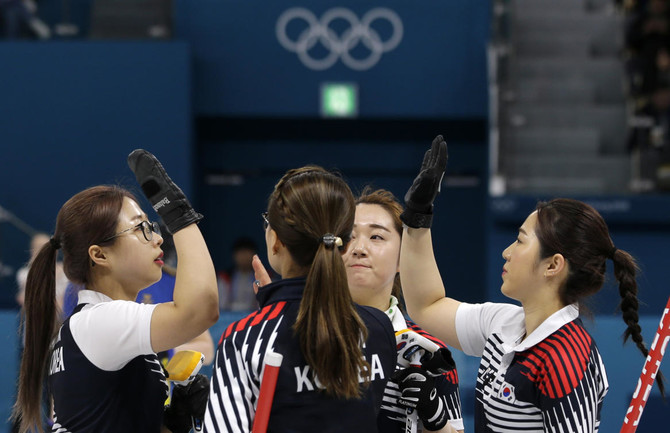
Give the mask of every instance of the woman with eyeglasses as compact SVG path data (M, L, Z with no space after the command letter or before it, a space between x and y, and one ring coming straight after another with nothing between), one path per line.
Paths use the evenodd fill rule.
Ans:
M263 214L267 252L270 265L283 279L258 288L259 310L247 317L230 325L223 334L217 351L204 426L206 432L251 431L256 417L265 355L270 351L283 355L269 416L269 432L375 432L385 384L395 369L396 355L394 333L390 322L384 313L374 308L355 306L350 295L342 255L349 241L354 221L354 200L352 192L340 177L316 166L307 166L289 171L278 181L269 199L267 214Z
M149 152L137 150L129 155L128 162L145 194L172 234L179 259L173 302L150 305L134 302L138 292L160 279L163 263L162 240L157 223L151 223L133 195L125 189L113 186L96 186L76 194L63 205L58 215L54 234L35 259L28 275L25 304L26 343L20 370L18 399L13 414L21 423L21 432L40 429L40 404L44 379L48 380L48 390L53 402L53 431L74 433L187 431L173 428L181 422L167 411L164 424L164 404L168 391L165 375L155 353L179 346L200 334L218 320L218 304L215 272L206 244L196 224L203 217L193 210L185 195L171 180L158 160ZM57 322L54 274L55 261L59 251L63 254L64 270L69 280L86 288L79 293L79 305L60 327Z

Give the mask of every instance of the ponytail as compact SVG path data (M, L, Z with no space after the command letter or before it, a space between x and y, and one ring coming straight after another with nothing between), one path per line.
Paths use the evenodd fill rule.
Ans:
M369 384L370 372L370 365L364 358L360 344L367 339L367 329L357 313L349 291L346 272L339 248L327 245L325 240L319 246L308 274L305 288L294 329L298 333L302 352L326 392L341 398L356 398L361 396L359 377Z
M364 359L362 346L368 335L366 326L358 314L349 291L345 267L342 257L342 250L350 240L355 214L354 198L350 189L340 177L317 166L308 166L288 171L279 181L269 199L267 217L271 227L288 250L297 267L304 271L307 279L296 322L293 328L298 337L303 355L319 383L326 393L339 398L357 398L361 396L361 381L369 384L370 364Z
M624 344L630 337L644 356L648 357L648 350L642 338L638 312L639 304L636 278L637 266L633 257L625 251L617 249L613 244L607 225L601 215L591 206L578 200L563 198L559 198L546 202L540 202L537 206L537 225L535 231L540 244L540 257L545 258L557 253L562 254L569 263L569 275L558 293L564 306L576 303L600 290L605 280L607 258L614 262L614 274L619 284L619 293L621 297L620 308L627 328L623 335ZM657 381L660 391L664 392L663 378L659 371Z
M60 209L56 223L55 235L43 246L30 265L27 279L24 305L25 321L25 345L20 368L17 400L14 406L12 418L21 422L20 431L23 433L32 429L42 430L41 406L42 400L42 389L52 341L57 331L59 317L57 313L56 290L56 263L58 250L62 248L63 258L63 269L69 281L80 286L86 286L90 280L90 259L88 253L88 247L114 235L124 197L136 201L132 194L120 187L103 185L89 188L78 193L69 199Z
M623 336L624 344L630 337L645 358L648 356L649 352L641 334L641 328L639 324L639 301L637 295L637 285L635 277L637 269L635 261L631 255L625 251L613 248L611 258L614 264L614 274L619 284L619 292L621 299L619 306L621 310L624 322L627 324L627 328L624 332ZM662 395L664 395L664 378L661 372L659 371L656 378L656 382Z
M42 432L42 391L51 343L57 328L57 308L55 288L56 284L56 276L57 242L47 242L31 263L27 278L24 305L25 313L24 317L25 343L19 375L19 389L16 403L13 411L12 418L20 422L20 433L28 432L31 427L37 427L38 431Z

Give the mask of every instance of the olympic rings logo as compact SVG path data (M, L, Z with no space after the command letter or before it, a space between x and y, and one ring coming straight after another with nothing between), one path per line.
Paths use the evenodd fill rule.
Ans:
M297 53L299 59L305 66L313 70L323 70L331 68L340 58L345 65L354 70L361 71L368 70L378 63L383 53L388 52L396 48L402 40L403 34L403 25L401 20L395 12L386 8L374 8L367 12L360 20L351 10L339 7L327 10L319 21L311 11L300 7L295 7L287 10L281 14L276 23L276 33L279 43L289 51ZM370 26L376 20L384 20L390 23L393 30L388 40L383 41L377 31ZM287 28L290 22L303 21L307 24L307 28L300 33L295 41L287 35ZM348 28L340 35L330 27L332 22L337 19L345 20L348 24ZM310 55L310 50L320 43L329 52L324 58L316 58ZM369 53L366 58L355 58L350 52L362 43Z

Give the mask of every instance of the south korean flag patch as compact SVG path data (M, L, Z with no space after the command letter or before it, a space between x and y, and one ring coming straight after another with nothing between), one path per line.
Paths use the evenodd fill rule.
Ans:
M498 393L498 398L508 403L513 404L516 400L515 394L515 390L514 386L504 381Z

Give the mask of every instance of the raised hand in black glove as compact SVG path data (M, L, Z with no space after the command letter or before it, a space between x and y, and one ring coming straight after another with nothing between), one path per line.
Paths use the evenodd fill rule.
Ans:
M401 395L398 399L398 404L407 408L415 409L425 428L434 431L439 430L445 426L448 420L447 407L445 396L438 395L435 385L435 377L429 372L418 367L409 367L404 369L396 371L391 377L394 382L398 383Z
M448 158L447 149L447 145L442 136L440 134L433 140L431 149L426 152L421 167L420 171L404 198L405 202L405 209L400 217L404 224L413 228L430 228L432 223L433 207L433 203L440 191L441 184L446 168Z
M170 178L157 158L147 150L137 149L128 155L128 165L133 172L144 193L157 213L159 214L170 233L174 233L183 228L202 219L202 215L194 211L190 203L182 191Z
M198 374L187 386L175 385L170 402L170 406L165 410L164 417L164 425L173 433L188 433L191 429L194 423L200 425L204 417L207 405L209 394L209 380L206 375Z

